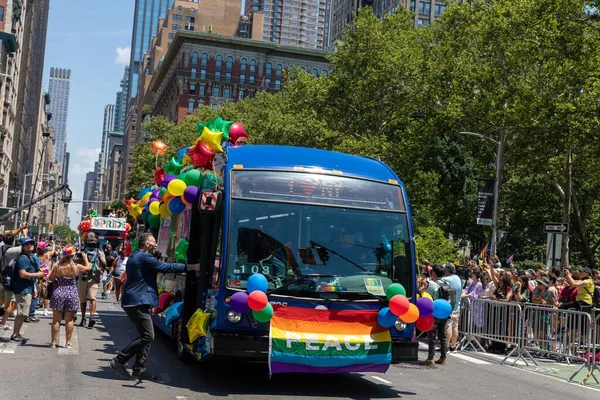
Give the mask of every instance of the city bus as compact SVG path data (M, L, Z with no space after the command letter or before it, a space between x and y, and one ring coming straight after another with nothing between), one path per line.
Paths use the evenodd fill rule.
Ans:
M171 303L183 301L181 318L168 326L164 310L157 309L153 319L156 326L176 341L178 356L185 362L203 360L210 357L228 357L256 361L267 361L269 350L269 326L254 319L252 313L238 314L228 307L229 300L234 293L246 290L247 279L256 272L268 278L268 298L272 305L335 310L378 310L386 304L385 289L395 281L403 285L411 302L416 302L416 265L411 210L404 184L387 165L378 160L324 150L279 146L248 145L228 148L226 157L214 167L219 179L218 190L203 193L203 200L180 214L163 220L158 233L158 250L170 261L174 261L177 244L184 238L189 239L188 260L200 260L201 273L159 275L159 294L171 293ZM392 362L416 360L418 348L414 326L398 320L392 329ZM187 322L197 309L207 310L211 315L208 333L193 343L188 343Z

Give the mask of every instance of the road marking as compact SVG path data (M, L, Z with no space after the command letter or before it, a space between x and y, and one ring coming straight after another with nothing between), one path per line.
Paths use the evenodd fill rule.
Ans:
M370 376L371 378L381 382L385 384L393 385L393 383L389 381L384 379L377 376Z
M187 397L185 396L176 396L176 399L179 400L187 400Z
M552 376L550 375L544 374L534 371L529 370L522 368L516 366L506 365L507 367L515 369L519 371L525 372L537 375L538 376L542 376L560 382L569 384L574 386L591 390L600 392L600 389L584 385L582 385L578 382L572 381L574 382L568 382L561 378Z
M491 365L491 363L486 361L485 361L462 354L449 352L448 355L476 364L485 365Z
M71 340L72 348L60 347L59 346L58 353L58 354L67 355L78 355L79 353L79 345L78 338L77 329L74 329L73 332ZM60 344L60 341L62 330L59 330L59 337L58 339ZM66 331L65 333L65 340L66 338Z
M6 344L6 347L2 350L2 354L14 354L17 347L17 346L21 344L22 343L11 341ZM21 328L21 335L24 335L27 330L28 325L24 324ZM12 336L12 335L13 334L9 335Z

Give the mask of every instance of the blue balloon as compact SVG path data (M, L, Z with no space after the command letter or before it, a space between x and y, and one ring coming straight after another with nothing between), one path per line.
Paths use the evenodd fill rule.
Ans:
M182 201L180 197L175 197L169 201L168 208L171 213L175 215L179 214L184 211L186 206Z
M445 319L447 318L451 315L452 311L452 307L450 303L446 300L444 299L438 299L433 302L434 304L433 311L432 315L437 319Z
M398 318L397 316L393 314L389 308L390 307L386 307L384 308L383 308L378 312L377 319L379 325L384 328L389 328L393 327Z
M177 152L175 157L178 162L181 163L183 162L183 158L187 151L187 147L181 149Z
M150 187L146 187L148 188L142 188L138 194L138 200L142 198L144 195L152 191Z
M268 284L267 280L263 274L255 273L248 278L247 285L247 292L250 293L257 291L266 292L268 289Z

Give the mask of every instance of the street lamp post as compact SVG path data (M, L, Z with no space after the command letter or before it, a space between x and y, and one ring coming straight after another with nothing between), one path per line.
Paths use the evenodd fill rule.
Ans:
M503 138L499 141L481 134L472 132L459 132L463 135L476 137L480 139L490 141L498 146L496 161L496 178L494 186L494 202L492 220L491 254L496 256L497 241L498 219L499 197L500 183L502 178L503 158L505 143Z

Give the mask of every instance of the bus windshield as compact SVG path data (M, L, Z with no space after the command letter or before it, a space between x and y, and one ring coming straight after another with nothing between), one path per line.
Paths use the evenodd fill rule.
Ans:
M231 211L229 231L226 284L229 288L245 289L248 277L253 273L263 273L269 281L269 289L282 294L305 296L310 293L335 292L350 292L383 295L385 288L395 281L400 281L411 293L413 276L407 216L407 213L317 205L249 200L234 198L231 203Z

